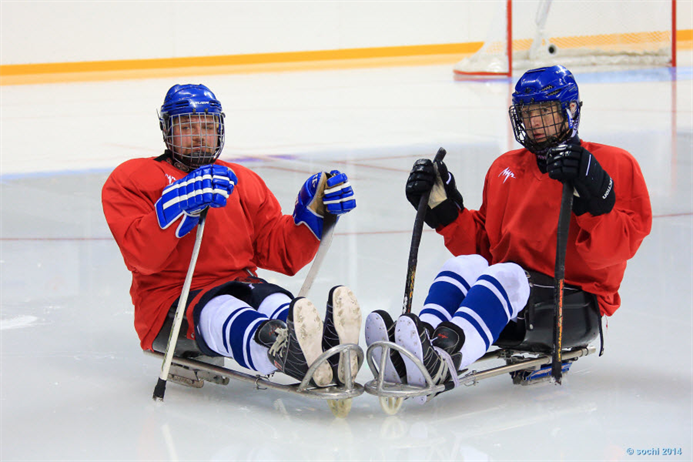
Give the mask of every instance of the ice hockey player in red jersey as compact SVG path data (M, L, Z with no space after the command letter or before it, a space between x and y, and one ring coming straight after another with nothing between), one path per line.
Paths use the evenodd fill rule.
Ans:
M159 121L166 147L163 156L127 160L112 172L102 189L103 210L110 229L132 274L131 296L135 309L135 327L144 350L165 350L172 319L189 265L201 212L208 208L205 233L201 244L181 333L205 355L231 357L242 366L268 375L277 370L299 380L303 379L309 367L323 351L341 343L358 343L362 314L353 293L344 286L334 287L329 294L327 312L324 323L312 302L304 298L295 298L289 291L256 277L257 267L292 276L312 260L320 244L325 213L341 215L356 208L355 196L346 175L338 171L320 172L311 176L300 189L292 216L283 214L276 198L258 175L244 166L219 160L225 138L224 113L216 96L204 85L174 85L167 93L160 111ZM322 364L312 376L316 386L332 384L337 364Z
M640 167L631 154L619 148L581 140L577 135L582 103L574 76L562 65L526 71L516 84L509 113L516 140L525 148L508 152L496 159L486 174L482 202L478 211L466 208L453 176L444 163L421 159L414 164L406 185L406 196L416 209L423 192L431 191L425 222L443 236L446 246L454 256L444 264L432 284L420 315L405 314L394 323L386 311L374 311L366 319L366 340L369 345L377 340L390 340L407 349L423 363L437 385L450 380L461 370L480 358L493 344L519 345L538 352L552 340L553 286L557 227L563 181L572 183L575 190L565 264L565 276L564 347L590 340L585 331L595 331L602 315L611 316L621 304L618 292L628 260L633 257L651 228L652 215L648 191ZM393 350L384 372L386 380L424 386L426 382L419 368Z

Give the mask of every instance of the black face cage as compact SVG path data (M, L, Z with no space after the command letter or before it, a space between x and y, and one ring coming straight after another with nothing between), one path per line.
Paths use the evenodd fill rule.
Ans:
M225 139L224 114L188 113L170 116L166 122L167 128L164 132L164 139L167 147L174 159L182 164L191 171L201 166L211 164L218 158L223 148Z
M537 103L511 105L509 109L509 115L515 138L518 142L534 154L543 154L550 148L558 145L570 138L571 132L566 115L560 102L556 101L546 101ZM542 141L535 141L532 137L528 135L526 124L530 124L529 130L543 132L546 136ZM532 121L535 117L541 120L541 124L535 125L531 125ZM555 128L555 134L548 136L548 128ZM544 115L536 115L530 117L530 110Z

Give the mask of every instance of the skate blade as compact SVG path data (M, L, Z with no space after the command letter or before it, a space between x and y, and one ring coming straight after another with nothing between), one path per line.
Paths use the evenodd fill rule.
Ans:
M168 380L185 386L196 388L202 388L205 382L215 383L221 385L228 385L229 379L218 374L211 373L206 371L172 364L169 371Z
M528 386L555 381L552 375L552 366L548 365L533 371L530 370L518 371L510 373L514 384L518 384L524 386ZM564 376L569 372L572 362L564 362L561 369Z

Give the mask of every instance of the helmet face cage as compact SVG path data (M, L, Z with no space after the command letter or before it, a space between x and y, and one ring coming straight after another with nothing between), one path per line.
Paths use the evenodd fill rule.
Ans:
M540 154L570 138L572 133L569 115L562 108L558 101L546 101L527 105L521 104L512 105L509 110L509 114L515 137L518 142L535 154Z
M533 153L540 154L576 135L579 124L581 103L579 99L578 87L572 74L569 70L562 66L558 65L550 67L529 70L520 78L515 87L515 91L512 96L513 104L508 111L516 140Z
M170 116L167 120L167 128L164 132L164 139L167 147L171 152L174 158L189 168L194 169L204 165L211 164L218 158L223 148L224 140L224 114L187 113Z
M203 85L184 84L186 85L175 85L169 89L159 114L160 126L167 149L172 153L173 158L187 170L195 169L201 166L213 163L219 156L223 148L225 139L224 116L221 105L209 88Z

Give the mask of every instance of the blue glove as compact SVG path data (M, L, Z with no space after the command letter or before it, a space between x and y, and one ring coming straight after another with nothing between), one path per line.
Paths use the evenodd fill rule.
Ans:
M324 172L316 173L307 180L299 192L295 205L293 216L295 225L306 224L318 239L322 238L323 219L326 213L341 215L347 213L356 207L356 202L353 190L349 182L346 174L334 170L329 173Z
M237 177L231 169L220 165L205 165L193 171L183 178L173 183L164 189L161 196L155 205L159 226L163 229L167 228L182 216L183 217L176 231L176 237L180 238L184 236L198 225L200 212L208 207L224 207L237 182Z

